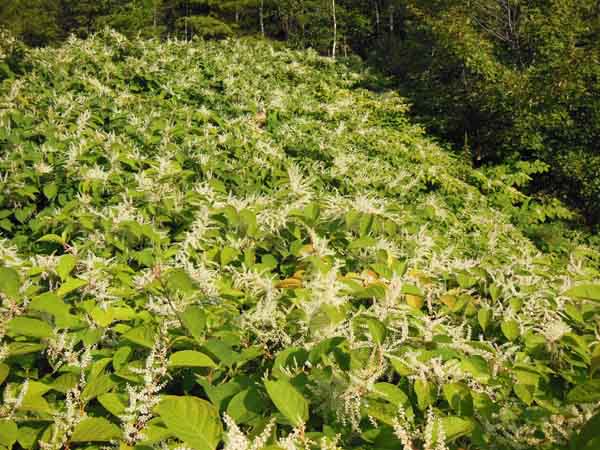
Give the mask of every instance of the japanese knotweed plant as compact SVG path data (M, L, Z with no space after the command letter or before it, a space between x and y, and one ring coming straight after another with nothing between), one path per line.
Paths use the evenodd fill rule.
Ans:
M560 252L540 252L509 214L527 197L498 175L477 171L445 151L408 120L406 102L395 93L369 90L374 76L308 52L291 51L263 41L186 42L130 41L110 30L84 41L72 38L60 48L31 50L27 55L28 73L0 84L0 448L78 448L240 450L281 449L599 449L600 346L600 252L571 238Z

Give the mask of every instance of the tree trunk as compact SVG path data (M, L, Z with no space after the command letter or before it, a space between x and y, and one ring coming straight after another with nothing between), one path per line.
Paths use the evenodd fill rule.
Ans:
M377 0L375 2L375 8L376 28L376 35L379 36L380 32L380 20L379 1Z
M185 40L188 41L188 26L189 8L189 0L187 0L186 3L186 7L185 26Z
M154 6L153 11L153 22L154 32L156 32L157 22L157 15L158 17L157 8L158 10L157 0L154 0L153 5Z
M265 36L264 19L264 0L260 0L259 9L259 15L260 31L263 38Z
M389 10L389 30L390 34L393 34L394 30L394 25L395 27L394 20L394 6L392 5L390 5Z
M332 52L332 56L335 60L336 57L337 39L337 26L336 11L336 7L335 0L332 0L332 7L333 29L333 41Z

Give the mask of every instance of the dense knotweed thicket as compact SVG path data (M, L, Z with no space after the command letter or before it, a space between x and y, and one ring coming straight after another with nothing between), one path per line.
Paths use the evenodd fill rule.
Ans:
M406 105L396 94L367 91L369 74L354 71L314 53L277 50L265 42L228 41L220 43L132 41L109 31L85 41L72 39L61 48L31 51L28 74L4 81L0 88L0 448L212 449L224 445L227 450L291 449L597 449L600 393L600 253L572 242L567 254L542 253L511 222L503 205L525 198L514 187L474 170L442 150L406 119Z

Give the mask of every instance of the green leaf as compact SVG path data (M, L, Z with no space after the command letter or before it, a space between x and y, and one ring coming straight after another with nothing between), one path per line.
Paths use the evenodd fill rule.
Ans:
M425 410L436 401L436 391L435 386L431 383L425 380L417 379L414 384L414 390L417 397L417 405L421 411Z
M298 347L289 347L279 352L274 360L271 372L275 378L288 377L285 369L295 367L302 367L308 358L308 353L304 348Z
M181 269L176 269L170 271L167 276L167 286L170 290L174 291L178 291L186 295L193 293L195 289L194 282L187 273L187 272Z
M73 255L69 254L64 254L66 255L61 256L58 263L56 267L56 271L62 281L66 280L71 272L75 267L77 263L77 259Z
M590 367L590 372L591 376L595 376L594 375L598 370L600 370L600 345L596 345L592 353Z
M370 237L362 237L355 240L354 240L349 244L348 249L352 250L359 249L364 249L369 248L374 246L378 243L377 242L374 238Z
M113 393L108 393L97 396L97 401L108 411L115 416L118 417L123 415L128 405L128 398L129 398L127 394Z
M592 379L578 385L571 389L567 395L567 401L571 403L594 403L600 400L600 379Z
M54 316L56 326L60 328L74 328L82 325L82 323L78 317L69 312L70 308L62 299L52 292L47 292L32 299L28 306L29 309L46 313Z
M101 417L87 417L77 424L70 439L72 443L85 442L107 442L112 440L121 438L122 434L121 429L116 425Z
M48 427L46 422L26 422L19 425L17 441L24 449L33 449L39 440L44 429Z
M217 409L212 405L206 401L196 397L186 396L181 397L175 396L165 396L160 402L156 409L157 412L171 433L178 438L190 446L197 450L214 450L217 446L220 440L222 432L222 427L219 415Z
M48 323L38 319L23 317L15 317L7 324L7 329L11 334L16 335L38 338L51 338L54 334L53 329Z
M14 213L15 218L22 224L24 224L34 211L31 207L27 207L25 208L17 209Z
M470 435L474 431L475 427L475 422L471 419L453 416L449 416L440 418L440 424L443 428L446 438L446 442L450 442L455 440L461 437Z
M373 384L373 391L380 397L388 401L396 406L405 406L409 403L409 399L407 395L397 386L390 383L381 382Z
M151 349L153 348L155 337L155 333L152 327L148 325L143 325L138 327L137 327L130 330L123 335L122 338L138 345L144 347Z
M18 434L18 428L15 422L11 420L7 419L0 419L0 445L9 448L16 442Z
M14 342L8 345L9 352L9 356L19 356L37 352L42 350L46 348L44 344L21 342Z
M142 445L136 445L135 450L150 450L154 448L153 445L172 437L172 433L165 427L156 425L150 423L143 428L142 433L144 437L140 444Z
M477 316L478 322L484 332L486 331L490 321L492 317L492 311L491 309L487 307L482 307L478 312Z
M534 385L521 383L515 383L513 386L513 390L517 397L523 401L526 405L530 406L534 399L534 395L536 388Z
M52 382L51 386L52 390L66 394L70 390L74 388L78 385L80 380L80 376L74 373L65 373Z
M221 265L224 266L228 265L229 263L233 261L240 255L240 251L234 248L230 247L224 247L221 251L220 259L221 261Z
M227 413L236 423L245 424L257 419L261 417L261 414L264 410L265 399L263 399L257 389L250 388L236 394L230 401L227 408Z
M20 278L18 274L15 270L8 268L4 267L0 267L0 292L1 292L10 298L15 299L18 297L19 292L19 288L21 284Z
M63 245L67 244L64 238L55 234L47 234L38 239L37 242L47 242L54 243L62 245Z
M45 393L52 389L50 385L30 380L24 397L18 409L24 411L28 411L36 413L48 414L53 411L47 401L42 397ZM19 393L21 392L22 386L19 386Z
M420 288L414 285L410 284L403 284L401 289L401 293L404 294L417 296L422 297L424 297L424 294Z
M387 332L386 328L384 324L378 320L374 318L367 318L366 321L371 336L376 343L381 344L384 342Z
M235 381L230 381L213 387L205 378L197 375L197 381L203 388L212 404L216 406L220 410L225 409L227 403L232 397L246 388L246 385Z
M115 370L119 370L128 362L130 357L132 354L132 348L128 346L123 346L118 349L114 354L112 360L112 364Z
M295 426L299 426L305 423L308 419L309 415L308 402L290 383L281 379L276 381L265 380L265 387L270 398L281 413Z
M191 305L187 307L180 317L182 322L185 327L189 332L196 340L201 342L203 337L203 333L206 327L206 313L199 307Z
M212 339L205 342L202 349L207 351L227 367L232 367L237 362L239 355L228 345L224 342L220 340L216 339Z
M81 395L81 398L85 404L86 403L100 395L104 394L111 390L115 383L110 375L105 374L97 377L90 381L85 387Z
M7 365L3 363L0 363L0 385L5 381L8 376L10 372L10 367Z
M580 285L572 288L565 292L564 295L570 297L578 299L589 300L593 301L600 302L600 285L594 284L588 284L584 285Z
M451 383L443 386L444 395L453 410L460 416L469 416L473 415L473 399L469 388L465 385L461 383Z
M58 188L56 184L57 183L52 182L45 185L44 184L43 191L44 194L48 200L52 200L56 196L58 192Z
M513 341L517 339L520 335L520 329L518 323L514 320L509 320L502 321L501 325L501 329L504 335L508 340Z
M72 292L86 285L87 285L87 281L79 279L73 278L68 278L60 287L56 292L59 297L63 297Z
M209 367L213 368L217 367L214 361L208 356L203 353L196 351L189 350L185 350L174 353L170 356L168 364L170 368L171 367L177 368L180 367Z
M402 358L392 355L391 354L388 358L394 369L400 376L408 376L412 374L413 370L408 366L407 366Z
M34 297L28 305L29 309L44 312L56 316L62 317L69 314L69 306L58 296L51 292L46 292L47 293Z
M575 450L597 450L600 443L600 412L591 417L583 427L575 439Z
M94 320L95 323L104 328L108 327L114 320L114 313L111 307L105 309L99 306L97 306L89 313L90 317Z
M478 280L476 278L465 273L460 273L456 275L457 281L460 287L464 289L468 289L472 287L476 284Z

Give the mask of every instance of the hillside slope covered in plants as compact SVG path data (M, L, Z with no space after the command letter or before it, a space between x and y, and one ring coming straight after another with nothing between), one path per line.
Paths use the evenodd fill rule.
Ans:
M264 42L238 41L207 43L132 41L107 31L85 41L72 39L61 48L32 50L26 59L27 73L0 86L0 448L70 448L273 449L597 449L600 393L600 254L573 241L559 253L542 253L511 221L514 210L527 199L512 186L474 170L439 147L406 119L407 105L394 93L370 91L371 75L309 52L276 49Z

